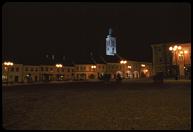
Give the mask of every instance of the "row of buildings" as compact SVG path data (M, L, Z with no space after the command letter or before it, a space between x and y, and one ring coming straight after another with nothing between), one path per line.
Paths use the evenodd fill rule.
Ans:
M152 44L152 62L154 63L149 62L133 61L115 56L106 56L105 58L99 59L91 57L90 59L91 61L84 62L80 62L73 64L65 63L60 65L55 63L44 65L30 65L16 64L2 63L2 82L28 82L49 81L82 80L89 80L98 79L105 74L110 74L111 79L115 79L118 74L123 78L128 79L135 79L147 77L150 77L160 72L162 72L165 78L172 78L177 77L180 79L191 79L191 43L176 43L172 42L170 43Z
M115 79L118 74L123 78L128 79L136 79L144 77L150 77L152 74L152 63L146 62L131 61L127 60L113 59L115 60L107 62L97 61L92 61L85 63L78 63L70 65L64 64L41 65L31 65L15 64L11 65L7 64L8 62L2 64L2 81L5 82L28 82L49 81L58 81L77 80L89 80L98 79L105 74L110 74L111 78L111 79Z

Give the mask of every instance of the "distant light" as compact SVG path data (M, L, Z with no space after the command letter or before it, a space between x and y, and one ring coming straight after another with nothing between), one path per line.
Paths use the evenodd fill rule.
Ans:
M179 51L182 47L180 46L178 46Z
M141 64L141 67L145 67L145 64Z
M184 51L184 53L188 53L188 51Z
M91 66L92 69L97 67L94 65Z
M169 50L172 51L174 49L171 47L169 47Z
M63 65L61 64L56 64L56 67L59 68L63 67Z
M179 47L176 45L175 44L174 49L177 49Z
M131 69L131 66L128 66L129 69Z
M13 63L11 62L4 62L3 64L7 66L13 66Z

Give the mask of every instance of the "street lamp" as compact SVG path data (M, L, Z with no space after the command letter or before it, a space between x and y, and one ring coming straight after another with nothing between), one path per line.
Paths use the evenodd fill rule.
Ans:
M179 46L175 45L174 47L170 46L169 49L174 55L175 59L176 68L176 74L177 74L177 71L180 69L177 70L179 63L178 65L177 56L177 52L179 57L183 56L184 62L184 66L185 64L184 51L183 51L181 46ZM176 76L177 79L177 75Z
M175 58L175 62L177 66L177 56L176 55L177 51L179 51L183 48L180 46L175 45L174 47L170 46L169 49L172 53L174 53Z
M6 72L7 70L7 85L9 81L9 79L8 81L9 77L9 67L13 66L14 65L13 62L11 62L7 61L9 62L4 62L3 64L5 67Z
M125 78L125 65L127 62L126 60L122 60L121 59L120 64L123 64L124 66L123 74Z
M92 72L95 72L96 66L97 65L91 65ZM95 77L95 73L94 73L90 75L90 78L94 79ZM91 78L91 76L92 76L92 77Z
M96 65L91 65L92 72L93 71L95 71L96 67Z
M141 64L141 67L145 67L145 64Z
M62 68L64 66L61 64L57 64L55 65L57 69ZM60 79L59 75L60 76L59 74L58 79L59 80Z

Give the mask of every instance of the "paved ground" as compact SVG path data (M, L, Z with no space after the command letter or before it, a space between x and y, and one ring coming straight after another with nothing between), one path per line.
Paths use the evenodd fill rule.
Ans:
M104 129L108 130L115 129L121 130L125 129L129 130L133 129L138 130L190 130L191 128L191 83L186 81L167 81L162 85L154 84L150 82L141 81L140 83L131 81L118 84L114 82L109 83L97 82L92 82L56 84L48 84L50 85L42 84L36 85L14 86L4 87L2 88L3 102L3 125L5 129L33 129L37 130L56 129L79 129Z

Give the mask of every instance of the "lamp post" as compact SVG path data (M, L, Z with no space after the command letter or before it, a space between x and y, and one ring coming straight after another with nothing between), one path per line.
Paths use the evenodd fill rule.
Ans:
M177 56L177 52L181 51L182 47L180 46L175 45L176 46L171 47L173 46L170 46L169 49L172 53L174 53L175 60L176 70L176 79L177 81L177 76L178 78L177 73L179 69L178 67ZM178 68L178 69L177 70L177 68Z
M96 65L91 65L91 68L94 73L96 68ZM95 76L95 75L94 76ZM95 77L94 77L95 78Z
M12 65L13 67L13 62L6 62L2 63L4 64L7 75L7 84L8 86L9 78L9 69Z
M131 74L127 76L129 76L129 78L132 78L131 70L132 66L128 65L128 69L131 71L129 73Z
M140 70L140 77L141 75L142 71L141 73L142 70L143 69L147 66L145 64L141 64L142 69ZM143 71L144 73L144 70Z
M58 70L60 70L58 69L63 67L63 65L61 64L57 64L55 65L56 67L58 72L60 72ZM60 77L58 75L58 81Z
M128 62L126 60L122 60L121 59L120 64L123 64L124 65L123 72L124 78L125 76L125 64Z

